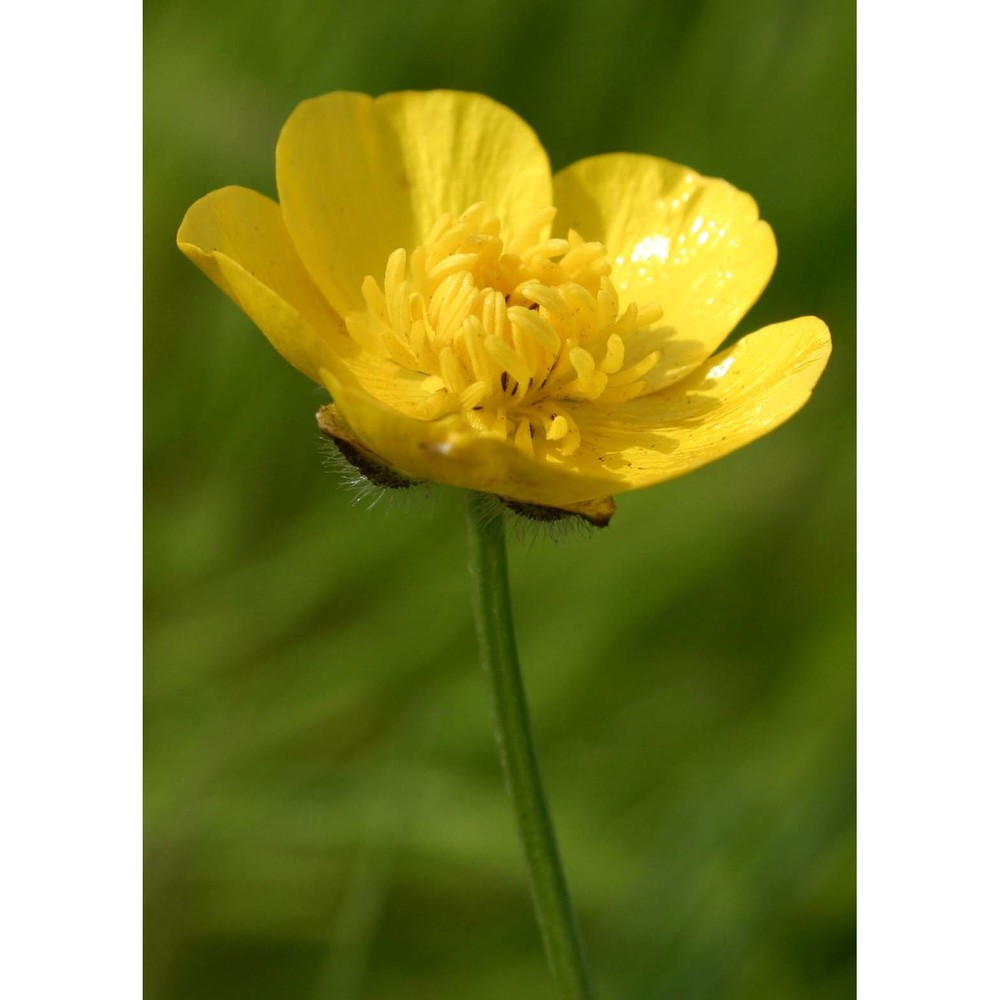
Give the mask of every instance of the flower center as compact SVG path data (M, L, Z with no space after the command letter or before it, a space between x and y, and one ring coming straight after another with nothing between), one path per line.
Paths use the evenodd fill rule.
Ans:
M408 254L399 248L388 259L382 289L371 275L361 285L367 309L347 318L348 331L362 347L394 363L417 415L429 420L458 412L476 431L512 440L526 454L558 460L571 456L580 446L580 433L565 403L575 401L623 402L644 392L643 376L659 362L660 352L649 353L625 367L628 340L636 331L657 321L663 313L659 306L631 304L621 311L605 247L570 230L566 239L545 238L557 210L545 209L506 244L500 239L500 221L480 202L456 219L446 213L437 221L425 243Z

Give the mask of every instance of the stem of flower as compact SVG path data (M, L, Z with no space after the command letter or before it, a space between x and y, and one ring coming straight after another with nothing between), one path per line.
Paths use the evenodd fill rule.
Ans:
M470 493L467 517L474 608L481 659L490 689L496 739L508 792L513 801L517 822L528 865L535 907L549 966L562 1000L590 1000L594 997L583 955L581 940L566 883L535 752L515 640L508 577L504 521L500 515L482 510L480 495Z

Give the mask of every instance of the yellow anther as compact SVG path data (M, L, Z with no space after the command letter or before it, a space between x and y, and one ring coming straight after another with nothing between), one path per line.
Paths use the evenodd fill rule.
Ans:
M609 374L611 374L619 371L624 361L625 351L624 343L621 337L617 334L613 334L608 337L606 354L600 365L601 370Z
M636 317L636 324L639 328L651 325L659 321L663 316L663 310L661 306L657 304L647 304L639 307Z
M609 378L609 386L617 386L629 383L641 378L649 372L660 360L661 352L655 350L635 364Z
M429 360L426 348L427 333L423 318L417 318L411 323L409 337L409 344L411 351L418 360L422 368L426 366L426 361Z
M565 437L569 430L569 425L566 417L562 415L557 415L551 422L546 432L546 440L557 441Z
M533 311L521 306L513 306L508 311L508 315L512 323L531 335L539 344L552 354L558 353L562 342L550 324Z
M581 435L579 430L575 424L571 424L568 433L561 443L560 448L561 453L566 456L572 455L579 449L581 442Z
M527 383L531 377L531 370L517 352L497 335L492 335L487 337L485 344L487 350L502 369L520 383Z
M426 397L420 407L422 414L425 419L434 420L446 414L450 410L449 401L449 397L447 391L441 390L436 393Z
M502 294L495 290L491 289L481 292L481 298L482 304L481 308L483 325L487 337L495 335L503 338L507 332L507 308Z
M455 273L444 279L431 298L430 311L439 339L445 342L450 341L464 319L469 313L478 294L472 283L470 276L466 273Z
M618 297L609 279L605 279L601 281L599 290L596 296L598 311L598 323L601 328L608 328L616 321L618 313Z
M522 251L522 255L526 258L535 258L550 259L565 254L570 248L568 242L562 239L547 239L549 240L540 241L534 245L529 247Z
M477 381L466 388L460 395L460 399L463 409L470 410L478 406L487 395L489 387L487 383L482 381Z
M486 382L490 381L495 373L495 368L485 348L484 342L485 334L482 322L477 316L469 316L463 321L462 334L462 340L474 374L477 379Z
M444 346L440 352L439 359L441 375L449 391L456 394L461 394L467 385L467 380L454 350L451 346Z
M578 387L579 394L586 399L595 400L603 394L607 386L608 380L607 374L599 370L595 370L588 385Z
M418 287L422 285L425 280L426 276L427 253L425 247L419 246L413 250L409 256L409 268L413 284Z
M469 206L460 216L460 221L472 223L474 226L480 224L487 209L487 203L484 201L480 201Z
M660 306L631 304L621 310L605 247L570 230L565 239L549 237L555 209L543 209L504 240L499 219L480 202L458 216L441 215L423 246L396 250L387 258L384 285L367 276L360 286L365 308L346 317L347 330L363 350L398 365L409 387L419 387L418 412L425 420L460 414L470 430L512 442L524 454L565 461L581 447L581 436L570 401L622 402L645 392L643 377L661 360L654 350L625 368L632 333L662 319Z
M591 317L597 310L597 303L595 298L588 289L574 282L570 282L561 287L563 297L571 307L575 316L579 319L585 314Z
M533 373L541 366L543 351L542 347L519 325L512 323L512 330L511 337L515 351L527 365L529 371Z
M638 312L638 305L633 301L620 315L614 324L613 328L616 333L623 336L627 336L633 332L637 326L636 320Z
M501 227L500 220L495 216L489 216L479 224L480 232L484 235L490 237L498 237L500 233Z
M545 308L555 317L565 323L571 323L573 316L573 308L561 292L547 286L537 281L529 281L523 283L518 290L525 299Z
M569 351L570 360L577 374L579 382L584 385L588 383L593 375L596 367L592 355L584 349L579 347L575 347Z
M465 272L479 260L478 254L472 253L456 253L448 256L433 266L427 274L427 280L431 282L442 280L449 275Z
M385 298L382 292L373 276L367 275L362 283L362 294L370 312L389 326L390 321L386 306Z
M492 429L492 421L483 415L484 411L480 408L466 408L464 411L464 418L472 429L484 433L491 433Z
M573 277L577 282L586 286L597 285L610 274L611 268L605 259L599 258L590 262L577 270Z
M428 253L427 264L432 270L439 263L457 250L468 237L472 230L467 223L461 221L451 226L440 235L437 240L428 243Z
M402 281L405 275L407 255L404 248L397 248L388 256L385 275L385 287L393 286Z
M560 265L550 260L540 256L535 256L528 261L531 271L542 284L555 286L565 282L567 275Z
M571 248L561 262L563 267L575 282L577 273L585 268L594 261L604 257L606 252L604 246L596 241L589 243L578 243Z

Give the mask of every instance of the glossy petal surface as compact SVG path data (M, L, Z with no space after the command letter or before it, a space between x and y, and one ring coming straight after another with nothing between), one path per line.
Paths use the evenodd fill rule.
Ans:
M776 244L770 227L760 219L755 200L724 181L706 178L685 167L654 157L629 154L611 154L580 160L557 174L553 183L558 214L555 229L558 236L570 228L606 245L613 264L612 279L623 303L659 304L664 317L631 343L628 364L655 350L663 351L660 363L644 377L651 393L680 379L711 354L732 330L764 289L776 265Z
M578 406L573 409L584 442L580 454L580 470L605 469L621 478L618 491L639 488L679 476L742 447L779 426L806 403L830 355L830 337L826 324L812 316L764 327L704 363L684 381L665 390L615 406Z
M214 191L193 204L184 217L177 238L179 248L253 320L283 357L311 379L320 383L319 370L337 365L336 345L347 340L341 321L316 288L300 262L286 230L278 204L253 190L233 186Z
M512 111L481 95L436 91L384 95L333 93L298 105L281 133L276 154L281 205L243 187L218 190L191 206L177 235L180 248L253 319L287 360L329 389L334 402L321 411L321 428L389 478L429 480L494 494L544 521L553 507L605 524L615 509L610 496L686 473L763 435L805 404L830 354L829 330L811 316L768 327L709 358L758 297L776 265L775 239L752 198L726 183L658 158L618 153L579 161L551 179L547 156L530 128Z
M411 248L425 238L434 223L445 211L457 215L474 203L486 200L503 221L504 232L514 231L552 203L549 160L533 131L512 111L482 95L446 91L394 93L375 99L359 93L334 93L301 103L283 128L277 149L277 177L281 206L289 232L312 277L335 308L344 315L362 306L361 285L367 274L382 278L388 257L397 248Z

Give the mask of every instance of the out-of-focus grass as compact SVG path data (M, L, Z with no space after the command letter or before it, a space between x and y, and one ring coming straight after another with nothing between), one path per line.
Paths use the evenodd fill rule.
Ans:
M146 4L147 874L148 997L193 1000L546 998L551 996L514 829L499 773L469 616L459 498L445 491L401 510L363 510L322 469L312 415L324 396L278 358L249 322L174 249L174 233L187 204L214 187L239 182L273 194L273 143L296 101L336 88L371 92L440 86L484 91L518 110L538 131L557 168L580 156L615 150L650 151L724 177L754 193L780 242L776 278L740 331L809 312L824 317L834 331L834 358L811 404L786 427L746 450L681 480L623 498L611 529L584 539L516 545L511 563L523 661L554 813L602 997L836 999L853 995L853 591L854 129L853 8L835 2L530 4L522 0L429 0L419 6L364 0L323 4L173 2Z

